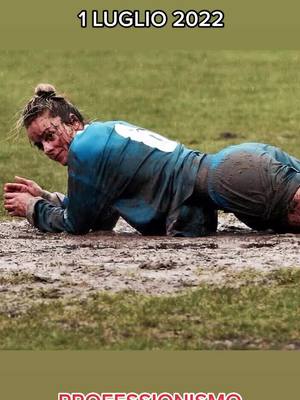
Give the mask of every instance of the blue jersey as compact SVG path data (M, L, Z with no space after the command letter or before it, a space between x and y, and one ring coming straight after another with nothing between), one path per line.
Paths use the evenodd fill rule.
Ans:
M193 192L198 171L204 154L188 149L182 145L157 134L121 121L111 121L109 122L95 122L86 126L84 130L77 133L70 145L68 157L68 196L62 207L57 207L44 200L40 200L35 207L34 217L35 225L41 230L54 232L63 231L78 234L85 233L92 229L105 229L110 226L110 219L116 221L116 215L120 215L132 226L143 234L162 234L196 236L207 233L202 230L204 220L207 216L200 207L188 203Z

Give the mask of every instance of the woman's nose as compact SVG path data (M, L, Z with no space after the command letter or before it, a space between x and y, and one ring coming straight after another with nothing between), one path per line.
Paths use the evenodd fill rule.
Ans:
M53 144L50 142L44 141L42 142L43 146L43 149L45 154L51 154L53 151Z

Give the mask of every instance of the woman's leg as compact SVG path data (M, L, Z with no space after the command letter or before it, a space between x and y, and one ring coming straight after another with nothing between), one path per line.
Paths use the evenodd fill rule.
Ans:
M293 230L299 231L300 233L300 187L295 194L289 206L287 218L289 227Z

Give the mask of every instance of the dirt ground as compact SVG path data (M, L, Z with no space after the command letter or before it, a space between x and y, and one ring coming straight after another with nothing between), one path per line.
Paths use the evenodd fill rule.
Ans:
M73 236L65 234L46 234L38 231L22 220L13 220L0 223L0 312L15 314L32 304L53 299L79 298L101 291L113 292L127 289L149 294L171 294L190 287L195 287L203 281L219 284L239 284L240 276L236 274L249 269L268 272L279 267L300 267L299 247L300 243L300 235L287 234L283 235L253 232L230 215L222 214L220 218L219 231L217 235L201 238L143 237L136 233L123 221L119 222L115 231L111 233L93 233L83 236Z

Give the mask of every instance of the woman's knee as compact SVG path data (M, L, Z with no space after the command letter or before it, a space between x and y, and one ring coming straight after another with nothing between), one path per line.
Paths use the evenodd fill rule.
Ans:
M288 222L289 226L296 229L298 228L300 232L300 189L299 187L293 198L289 206L288 211Z

